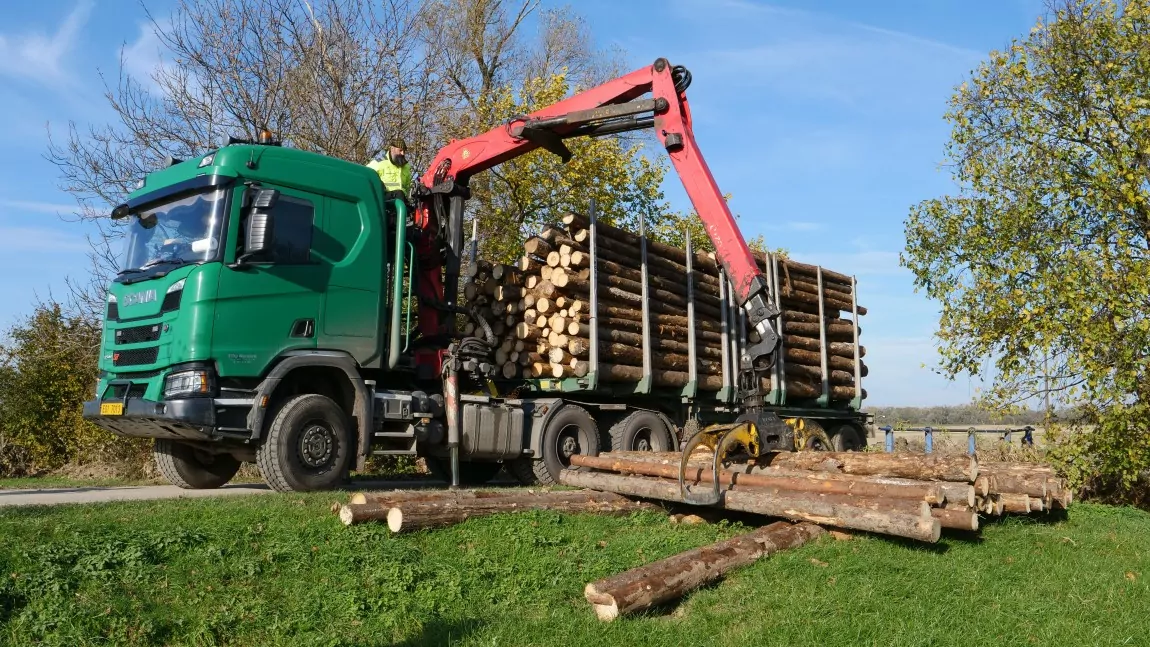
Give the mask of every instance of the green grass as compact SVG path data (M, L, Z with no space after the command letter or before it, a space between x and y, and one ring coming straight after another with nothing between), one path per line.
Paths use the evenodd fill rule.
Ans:
M581 593L586 582L740 532L738 525L676 526L654 513L618 518L531 513L472 520L457 527L395 538L378 525L343 528L326 508L337 495L329 493L0 510L0 645L93 645L595 645L1078 645L1145 644L1150 633L1150 558L1145 547L1150 515L1131 509L1078 504L1064 521L1052 524L1017 518L986 527L981 539L947 538L935 547L868 536L841 543L828 539L766 559L665 609L608 624L599 623Z

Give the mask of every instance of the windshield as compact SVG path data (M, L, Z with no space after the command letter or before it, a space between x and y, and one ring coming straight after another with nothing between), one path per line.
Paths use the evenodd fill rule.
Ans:
M210 192L192 195L145 210L133 216L128 225L127 239L120 269L121 273L136 271L164 263L196 263L215 259L219 252L226 194L226 190L218 189Z

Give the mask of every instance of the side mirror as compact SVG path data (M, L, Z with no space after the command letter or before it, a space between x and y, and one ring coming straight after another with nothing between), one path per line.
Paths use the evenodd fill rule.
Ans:
M271 211L278 199L279 191L272 189L259 189L252 200L250 209L246 221L247 225L244 246L244 253L238 260L239 264L245 263L253 257L261 255L271 251L274 247L274 219Z

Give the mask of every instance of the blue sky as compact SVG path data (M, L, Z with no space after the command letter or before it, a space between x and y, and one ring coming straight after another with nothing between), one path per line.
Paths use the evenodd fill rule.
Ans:
M991 51L1028 32L1043 9L1041 0L827 1L765 3L749 0L582 0L575 5L588 20L600 45L619 44L637 68L662 55L692 70L691 100L698 140L748 239L762 232L771 246L787 248L795 258L859 276L861 302L871 310L862 321L871 377L864 381L872 405L927 405L968 402L979 384L966 379L949 382L928 370L937 357L932 338L937 325L937 305L914 293L909 274L897 265L904 242L902 223L913 203L952 190L948 175L939 168L949 128L941 119L952 89ZM44 158L49 128L62 134L71 120L82 126L108 122L100 73L115 79L122 47L129 71L144 72L156 61L157 47L137 0L47 0L35 3L8 3L0 30L0 213L0 323L6 327L38 296L62 292L64 277L87 272L85 229L66 220L73 207L53 165ZM666 182L667 195L677 209L690 207L674 175ZM163 18L172 3L145 1L150 11Z

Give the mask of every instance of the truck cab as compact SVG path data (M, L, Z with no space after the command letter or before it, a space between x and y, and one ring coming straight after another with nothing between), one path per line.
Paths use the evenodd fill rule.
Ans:
M379 177L366 167L317 154L270 145L245 143L225 146L203 157L180 162L149 175L112 216L122 224L126 242L119 272L108 289L96 398L85 404L84 416L117 434L155 438L157 459L168 479L189 487L213 487L229 480L243 461L254 461L268 431L264 418L276 416L294 395L312 396L308 402L291 404L316 419L275 459L284 465L260 465L280 475L287 490L329 487L345 474L356 453L357 427L369 425L366 382L388 357L389 259L396 223L395 209L387 209ZM412 376L397 365L384 380L413 389Z

